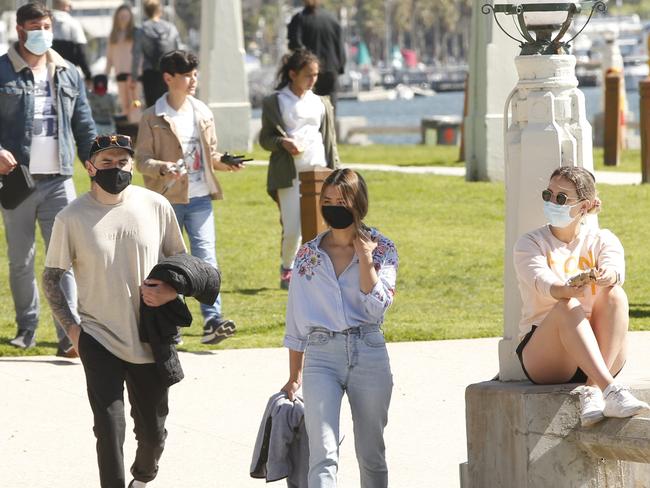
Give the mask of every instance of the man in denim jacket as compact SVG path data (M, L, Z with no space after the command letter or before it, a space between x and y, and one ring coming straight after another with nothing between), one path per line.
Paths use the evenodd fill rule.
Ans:
M52 13L39 3L30 3L21 7L16 14L18 40L0 60L0 175L7 175L19 165L27 166L35 179L36 190L14 210L2 209L8 249L10 284L16 312L17 334L10 344L20 348L35 346L35 334L39 317L39 300L34 271L35 225L37 220L47 247L56 214L76 197L72 178L76 144L78 155L83 162L87 159L96 130L86 98L83 80L76 68L51 49L52 37ZM73 275L68 272L61 285L72 309L76 311L76 290ZM58 355L75 356L72 344L57 323L57 334L59 341Z

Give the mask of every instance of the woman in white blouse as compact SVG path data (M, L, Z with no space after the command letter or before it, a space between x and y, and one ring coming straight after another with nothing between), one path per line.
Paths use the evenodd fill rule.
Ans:
M262 128L260 134L260 145L271 152L268 170L267 191L280 206L282 229L280 287L287 289L292 275L292 265L301 241L301 231L299 173L327 167L333 169L338 165L334 118L332 106L328 98L316 95L311 91L319 75L319 60L313 53L305 50L297 50L284 58L278 74L279 82L274 93L264 99L262 109Z
M533 383L545 384L566 383L586 383L581 390L581 421L584 426L592 425L606 417L628 417L648 410L648 405L638 400L625 388L615 382L614 378L626 362L626 338L629 320L627 296L622 287L625 274L624 252L621 243L613 233L585 223L586 215L600 211L601 201L597 198L594 176L585 169L577 167L560 167L552 173L548 186L541 194L548 224L521 237L515 246L514 259L523 305L520 326L520 344L516 351L526 375Z
M367 228L362 221L368 210L367 187L362 177L350 169L338 169L325 180L321 195L322 214L330 229L301 247L294 262L294 271L289 290L284 345L289 348L290 364L290 379L282 389L292 401L302 385L305 408L305 423L309 441L309 488L335 488L338 465L339 421L342 397L345 392L349 399L354 427L355 445L363 488L383 488L388 484L383 433L386 424L393 383L382 327L385 314L393 299L398 261L397 252L393 243L375 229Z

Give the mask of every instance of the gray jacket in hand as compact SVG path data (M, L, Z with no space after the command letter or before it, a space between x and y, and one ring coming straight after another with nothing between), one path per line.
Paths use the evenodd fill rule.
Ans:
M294 402L290 401L284 392L279 392L271 396L267 404L257 437L250 470L250 476L254 478L262 478L269 482L287 478L287 487L292 488L307 488L307 484L309 465L309 455L308 440L304 422L304 404L301 397L297 396Z

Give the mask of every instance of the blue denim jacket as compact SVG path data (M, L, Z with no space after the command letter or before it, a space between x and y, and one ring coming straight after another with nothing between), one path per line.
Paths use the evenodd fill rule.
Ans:
M58 138L60 175L72 175L75 156L75 142L80 160L85 161L88 157L92 142L96 135L96 131L90 108L87 101L83 79L77 70L57 53L50 49L47 53L47 67L54 81L58 121ZM0 148L11 152L19 164L29 166L34 113L34 79L31 69L19 54L14 44L6 54L0 57Z

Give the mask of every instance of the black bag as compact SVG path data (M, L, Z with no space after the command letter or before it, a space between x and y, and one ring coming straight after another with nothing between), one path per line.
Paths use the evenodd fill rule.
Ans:
M35 183L27 166L19 164L12 172L2 177L2 187L0 190L0 203L2 207L9 210L14 209L24 201L35 189Z

